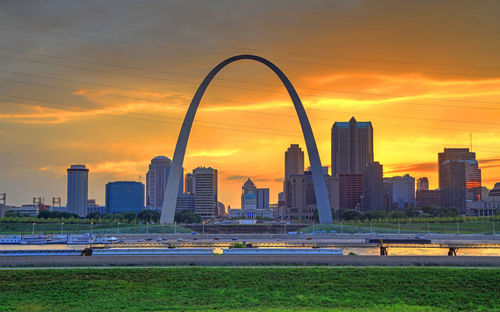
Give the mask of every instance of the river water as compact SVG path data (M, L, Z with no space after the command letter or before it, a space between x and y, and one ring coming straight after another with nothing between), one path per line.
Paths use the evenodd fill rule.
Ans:
M444 256L448 255L448 248L423 248L419 247L405 248L393 248L389 247L387 250L389 256ZM58 250L62 249L75 250L81 250L87 247L87 245L77 245L55 244L46 244L44 245L0 245L0 250ZM500 249L498 248L494 249L482 248L459 248L456 256L500 256ZM365 248L343 248L343 254L346 255L353 253L357 255L379 255L380 251L379 247L367 247ZM224 248L216 247L214 249L214 253L221 253Z

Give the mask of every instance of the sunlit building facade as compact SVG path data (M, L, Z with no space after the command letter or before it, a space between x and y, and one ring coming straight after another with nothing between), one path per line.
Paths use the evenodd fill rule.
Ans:
M66 211L77 215L80 217L85 217L88 212L88 174L89 170L83 165L71 165L67 170L67 174L68 178L67 183L67 200Z

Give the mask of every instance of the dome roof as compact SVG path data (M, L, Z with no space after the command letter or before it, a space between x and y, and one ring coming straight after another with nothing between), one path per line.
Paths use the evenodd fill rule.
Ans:
M154 160L170 160L168 157L164 156L158 156L153 159Z
M253 192L250 191L245 197L245 199L256 199L255 194L254 196Z

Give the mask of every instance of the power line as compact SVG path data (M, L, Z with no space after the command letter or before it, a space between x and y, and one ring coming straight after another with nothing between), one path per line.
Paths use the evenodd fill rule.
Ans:
M182 76L199 79L203 79L203 77L196 75L161 70L141 68L142 67L111 64L107 63L80 59L54 55L50 55L41 53L29 52L3 48L0 47L0 50L22 54L26 54L49 58L72 61L104 66L113 67L121 69L140 71L150 73L165 74L169 75ZM381 97L406 97L409 95L365 92L333 89L315 88L300 86L294 86L298 89L326 92L341 93L360 95L376 96ZM241 83L274 87L281 86L276 84L236 79L218 78L219 81L225 81ZM469 103L500 104L500 102L480 101L475 101L444 98L435 98L429 97L426 99L435 100ZM83 68L62 64L55 64L32 60L26 60L32 62L55 66L66 67L71 66L70 68L93 71L94 69ZM140 76L132 74L132 76L137 77L151 79L159 79L156 77L150 77ZM0 55L0 57L23 60L27 59L15 58L3 55ZM108 73L117 73L108 71L96 70L98 71ZM254 89L243 88L247 90L256 90ZM316 94L308 94L311 95L318 95ZM262 91L261 89L256 91Z
M408 116L389 115L385 114L370 113L370 116L377 116L389 118L405 119L422 120L428 121L451 122L469 123L478 124L496 125L500 125L500 123L494 122L477 121L465 120L458 120L435 118L414 117ZM0 78L0 81L5 81L13 83L25 84L49 88L53 88L66 91L73 92L78 91L78 90L45 84L41 84L37 83L7 79ZM152 100L148 98L134 97L112 94L101 94L101 96L108 96L139 100L158 103L162 103L162 100ZM309 111L329 112L338 113L350 113L344 111L325 109L312 108L308 108ZM227 99L218 99L215 101L236 102L246 104L254 104L254 102L243 101ZM114 86L108 85L104 85L100 84L98 85L114 88ZM53 78L51 77L36 75L38 77L49 78ZM156 115L141 114L149 116L156 117ZM140 91L142 90L136 89L131 89L136 91ZM78 81L78 83L84 83L86 82ZM287 117L290 115L282 115ZM63 81L65 79L58 79ZM296 116L289 116L295 118Z
M356 57L344 56L325 54L305 53L262 48L235 46L223 44L217 44L205 42L196 42L181 40L177 40L161 38L162 39L142 38L154 43L168 42L177 44L201 46L208 46L235 50L248 51L260 51L268 53L273 53L280 54L322 58L348 60L376 63L387 63L398 64L417 65L447 67L458 68L456 67L486 70L499 70L500 68L487 66L455 64L424 63L418 62L390 60L371 59ZM38 24L60 28L64 28L87 32L91 32L116 36L117 33L107 31L69 26L67 25L63 26L45 22L43 21L37 21L24 18L20 18L16 16L16 22L20 21L25 23ZM132 44L137 44L134 42L105 38L82 36L88 39L104 40L109 41ZM61 34L69 36L74 34L55 32L51 31L54 33ZM30 30L39 30L37 29L27 29ZM118 34L119 36L123 36L122 34ZM217 55L221 53L213 53Z
M9 97L19 99L44 102L60 107L66 108L69 106L88 109L88 106L97 109L110 112L126 114L130 114L147 117L154 116L150 114L138 113L106 108L94 105L89 105L85 106L76 104L70 104L43 99L4 94L0 94L0 96ZM290 134L282 132L294 132L294 131L278 128L254 127L246 125L221 123L199 120L197 122L221 125L228 125L243 128L248 128L263 134L276 134L277 130L281 132L280 135L289 136ZM378 123L380 125L395 127L399 128L403 127L421 129L445 130L458 131L463 132L464 129L449 128L405 125L396 124ZM179 118L163 116L162 118L179 121L178 122L161 120L148 118L144 118L124 116L118 116L106 114L102 114L120 118L157 122L163 122L177 124L184 119ZM288 115L272 113L263 113L251 111L245 111L251 113L258 114L291 117L296 118L296 117ZM201 127L231 131L236 129L222 128L218 127L200 126ZM331 119L325 118L311 118L309 119L331 121ZM329 133L323 132L318 132L315 134L325 135L329 135ZM22 103L10 103L15 104L34 105L36 104ZM474 130L474 132L486 132L491 133L491 131L484 131ZM272 131L274 132L262 132L262 129ZM247 133L249 131L242 131ZM155 114L154 117L158 117Z
M25 61L27 62L38 63L46 65L61 67L65 67L73 69L98 72L112 74L122 76L130 76L139 78L143 78L153 80L160 80L176 82L181 83L187 83L191 84L195 82L182 80L160 77L152 77L139 75L135 74L113 72L115 71L93 69L82 67L60 64L55 64L44 62L17 58L0 55L0 58L7 58ZM429 104L418 103L413 105L416 105L434 107L440 107L455 108L464 109L487 110L498 110L497 108L485 107L470 107L451 105ZM218 87L242 90L246 90L262 92L268 92L275 93L275 91L260 89L247 88L232 86L218 85ZM476 102L479 103L496 104L500 104L500 103L496 102L474 101L467 101L455 99L440 99L446 101L452 101L472 103ZM302 95L308 95L316 97L320 95L317 94L305 93L301 92ZM381 95L380 94L372 94L379 96L392 96L388 94ZM403 95L391 95L397 97L406 97ZM349 92L350 93L359 94L363 94L358 92ZM433 100L439 100L437 99L427 98ZM348 93L347 90L343 93ZM336 91L330 90L334 93ZM369 93L364 95L370 95Z

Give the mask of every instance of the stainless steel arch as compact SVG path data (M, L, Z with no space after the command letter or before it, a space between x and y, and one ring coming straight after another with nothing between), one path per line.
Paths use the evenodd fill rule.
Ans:
M279 78L286 88L291 98L297 112L305 140L311 168L316 200L318 209L319 221L323 224L331 224L333 220L329 200L326 184L314 136L307 116L300 99L296 91L289 80L279 68L271 62L261 57L253 55L237 55L223 61L213 68L201 83L194 96L189 107L182 125L174 153L172 165L169 173L160 220L161 224L173 223L174 219L179 184L185 152L189 135L196 112L203 95L209 84L220 70L230 63L240 60L253 60L262 63L272 70Z

